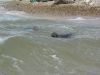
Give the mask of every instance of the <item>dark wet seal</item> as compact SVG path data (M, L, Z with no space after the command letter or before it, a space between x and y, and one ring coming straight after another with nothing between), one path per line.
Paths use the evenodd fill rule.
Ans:
M61 34L54 32L52 34L51 32L51 37L56 38L71 38L73 34L71 33L67 33Z
M32 29L34 30L32 31L38 31L39 29L39 27L35 26L34 25Z

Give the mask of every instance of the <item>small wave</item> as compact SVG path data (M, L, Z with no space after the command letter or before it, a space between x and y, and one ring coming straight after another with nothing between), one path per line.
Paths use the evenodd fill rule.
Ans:
M13 15L1 14L0 15L0 21L14 21L22 19L21 18Z
M70 20L87 20L85 18L81 17L75 17L77 18L67 19Z
M9 38L7 36L6 38L0 37L0 38L0 43L5 43L3 42Z
M5 10L5 8L1 6L0 7L0 12Z
M5 12L5 14L12 15L20 16L25 14L25 12L17 11L9 11Z
M84 20L99 20L100 18L94 17L77 17L68 19L67 20L79 21Z
M5 37L0 37L0 44L4 43L5 41L12 37L15 37L13 36L9 36Z
M5 14L10 15L21 17L27 18L31 18L32 17L28 14L22 11L9 11L5 12Z
M26 18L26 19L30 19L32 17L30 16L24 12L18 11L0 11L0 21L11 21L22 20Z

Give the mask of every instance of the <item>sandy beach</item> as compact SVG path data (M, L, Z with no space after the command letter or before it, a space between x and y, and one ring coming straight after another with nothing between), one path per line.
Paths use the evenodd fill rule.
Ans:
M82 5L71 4L67 4L53 5L53 3L51 2L46 2L42 3L44 2L37 3L31 4L33 3L25 3L17 1L12 1L5 3L4 8L8 9L9 10L14 10L27 12L27 13L36 15L45 16L59 16L57 17L61 16L59 17L63 16L61 17L68 16L100 16L100 6L96 6Z

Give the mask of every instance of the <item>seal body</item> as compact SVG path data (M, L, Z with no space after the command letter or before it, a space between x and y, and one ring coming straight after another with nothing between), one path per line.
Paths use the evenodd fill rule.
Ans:
M72 37L72 33L65 33L61 34L54 32L52 34L51 32L51 37L56 38L71 38Z

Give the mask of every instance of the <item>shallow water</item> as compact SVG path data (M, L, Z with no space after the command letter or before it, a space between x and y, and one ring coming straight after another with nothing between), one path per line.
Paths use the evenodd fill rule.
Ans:
M0 14L0 75L100 75L100 18L92 17L68 17L63 20L56 20L36 18L29 18L31 17L24 14L26 13L20 12L16 12L18 13L7 11L2 12ZM70 38L66 39L58 38L54 38L50 37L50 34L53 32L64 33L73 33L74 35ZM35 26L38 28L35 30L33 30L34 25Z

